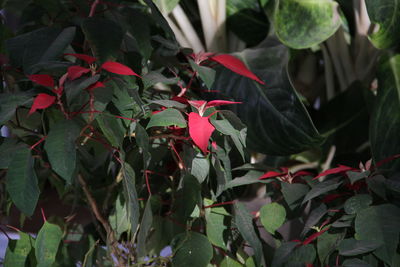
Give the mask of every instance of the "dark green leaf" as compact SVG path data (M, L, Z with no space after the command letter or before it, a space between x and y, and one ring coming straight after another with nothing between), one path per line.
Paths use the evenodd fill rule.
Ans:
M46 221L40 230L37 236L35 243L35 253L38 264L37 267L51 267L55 260L58 249L62 236L62 232L59 226L49 223Z
M288 259L289 255L291 255L293 251L298 245L298 243L296 242L285 242L279 247L277 249L274 254L273 260L271 266L272 267L279 267L284 266L284 264Z
M226 189L244 185L252 184L257 183L261 183L264 181L259 180L259 178L263 173L259 171L249 171L249 172L244 175L245 176L235 178L227 183L225 186Z
M260 218L262 223L264 227L269 233L274 234L277 229L285 222L286 216L286 211L284 207L277 203L271 203L263 206L260 210Z
M349 171L345 173L346 174L350 180L353 185L355 182L368 177L370 173L370 171L357 172Z
M127 9L126 15L128 24L129 31L132 36L135 39L138 49L146 61L150 58L152 50L150 31L150 24L148 16L141 12L137 10L133 9Z
M28 104L32 99L33 93L31 92L19 92L17 93L9 93L1 94L0 97L0 125L4 124L6 122L11 119L15 112L17 108L17 107Z
M255 261L258 267L263 266L264 262L264 256L261 242L255 231L252 218L249 212L243 204L239 202L234 203L235 213L234 218L238 229L241 234L246 242L251 246L254 252L255 256Z
M150 102L153 103L169 108L173 108L184 109L188 106L186 105L176 101L170 100L154 100Z
M75 170L76 164L76 145L75 143L80 133L80 128L74 121L70 120L63 120L54 125L51 129L45 141L45 145L44 147L47 153L52 169L70 184L72 181L72 176Z
M22 145L18 145L17 140L15 139L9 138L5 138L3 142L0 146L0 169L7 169L12 160L15 153L18 149L19 146L24 146Z
M210 90L215 80L216 71L213 69L205 66L201 66L195 63L194 62L193 60L189 60L189 62L193 70L197 72L201 79Z
M286 202L289 206L292 210L293 209L298 206L301 202L302 198L306 195L310 188L307 185L298 183L288 184L290 183L282 183L282 193Z
M364 261L359 259L346 259L343 263L342 267L372 267L371 265Z
M336 189L340 186L342 182L338 182L338 180L336 179L329 179L323 182L317 182L317 184L312 187L312 188L307 194L303 200L303 204L310 200L323 194Z
M25 215L30 216L32 215L36 207L40 192L38 185L37 177L35 172L33 168L33 160L30 149L28 147L24 147L18 149L15 153L13 159L9 165L9 169L7 173L6 180L6 187L9 194L13 202L18 209L22 211Z
M136 141L138 145L142 151L144 163L144 169L147 169L151 159L151 155L149 151L149 137L145 129L138 123L136 124L135 133Z
M202 153L198 153L193 159L192 161L191 170L191 174L198 179L198 182L201 183L206 179L209 173L210 167L209 159L205 157Z
M221 261L220 267L242 267L243 265L229 257L226 256L222 262Z
M308 216L304 226L304 228L301 234L303 236L304 236L311 230L313 226L317 225L318 223L321 219L327 212L327 207L323 202L316 207L314 207Z
M231 137L236 147L241 155L243 160L245 160L243 148L245 145L245 138L244 141L241 137L241 132L237 130L232 126L228 120L211 120L211 122L215 127L215 129L225 135L227 135Z
M293 253L289 256L288 261L288 265L286 266L291 266L291 264L298 264L298 266L303 266L307 263L313 263L316 257L316 252L314 246L310 244L306 245L303 245L296 248L295 249Z
M372 202L372 198L370 195L364 194L359 194L350 198L346 201L344 205L344 209L347 214L355 214L366 208L370 207L369 206Z
M346 239L342 240L338 247L339 253L340 255L347 256L354 256L366 253L373 251L383 245L382 244L382 243L376 241L360 240L356 240L352 238L348 239Z
M28 234L21 232L19 232L19 239L14 241L15 240L9 240L9 242L6 253L4 261L4 266L7 267L25 267L26 261L27 258L32 248L33 242L33 238ZM11 242L15 242L15 244L14 248L11 248Z
M147 251L146 248L146 242L150 229L152 225L153 218L151 206L151 199L149 198L146 204L142 219L140 224L140 228L138 233L137 246L137 252L139 257L143 257L145 256Z
M335 251L339 242L343 239L344 235L343 233L338 233L332 234L327 231L326 232L317 238L317 250L319 258L321 263L325 266L325 264L328 260L329 259L329 255Z
M224 232L228 230L227 226L224 222L225 217L224 212L226 213L225 209L223 208L212 208L210 212L206 210L205 219L206 217L206 230L207 236L211 243L216 246L226 249L226 242L224 239Z
M177 204L177 214L184 223L189 218L196 206L200 206L201 202L201 197L200 193L201 189L198 180L194 176L190 175L186 175L183 179L183 188L180 192L181 196L179 201Z
M158 83L167 84L165 85L177 84L178 80L178 78L168 78L164 76L160 73L155 71L151 71L143 76L143 81L145 89L146 89Z
M150 7L151 11L151 13L154 19L164 31L173 42L176 43L175 36L167 21L166 20L158 9L156 5L154 4L152 0L144 0L145 3ZM167 0L169 1L171 0Z
M156 126L177 126L181 128L185 128L187 126L186 121L182 114L182 113L175 109L169 108L170 109L165 109L165 110L155 114L151 117L147 127L148 128Z
M298 0L286 0L284 1L279 1L278 7L275 10L273 19L274 23L274 27L277 35L282 42L288 46L296 49L309 48L324 41L334 34L341 24L340 16L336 10L338 6L336 2L328 0L310 0L306 1Z
M211 245L207 238L203 235L195 232L187 232L179 235L175 237L173 243L173 247L174 255L172 259L172 265L176 267L190 266L193 267L206 267L210 262L213 256L213 250Z
M140 213L138 199L135 184L135 173L131 166L125 162L121 169L123 177L123 181L124 191L127 209L128 214L131 226L132 236L135 236L139 223L139 219Z
M107 116L102 114L98 116L97 115L96 120L97 122L104 135L111 144L111 145L115 147L119 147L122 143L126 130L121 120L121 119L113 117L114 116Z
M267 154L280 155L287 155L300 152L314 146L318 146L323 140L315 128L307 112L290 82L286 69L288 58L288 49L273 39L268 39L258 47L251 49L247 49L235 55L245 63L261 80L265 81L266 85L262 85L242 76L233 73L226 69L221 69L217 75L213 88L228 96L235 101L240 101L244 104L229 106L248 127L247 143L250 149Z

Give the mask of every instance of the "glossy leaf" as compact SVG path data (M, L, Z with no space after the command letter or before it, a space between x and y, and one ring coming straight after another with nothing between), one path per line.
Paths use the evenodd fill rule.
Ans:
M400 41L400 30L399 26L400 22L400 0L366 0L365 2L370 20L375 24L380 25L378 31L373 33L369 36L371 41L377 48L384 49L390 48L396 46Z
M286 45L292 48L300 49L307 48L320 44L334 34L341 24L339 13L336 10L338 6L336 2L328 0L310 0L306 1L300 0L286 0L284 1L279 1L274 13L273 18L274 28L279 39Z
M85 68L80 66L72 66L68 68L68 77L72 80L74 80L81 77L82 75L90 72L90 70L89 68Z
M228 54L220 54L222 55L218 55L208 58L211 60L217 62L232 71L238 74L251 79L263 85L266 83L264 82L257 77L254 73L249 70L247 66L239 59L238 58Z
M347 256L354 256L371 252L378 248L382 245L380 242L365 240L356 240L352 238L348 239L345 239L341 241L338 247L339 253L340 255Z
M115 74L124 75L134 75L138 77L142 77L137 74L130 68L129 67L117 62L106 61L101 67L103 69L107 71Z
M28 78L33 82L40 85L53 88L55 84L54 81L54 80L50 75L42 74L35 74L33 75L29 75Z
M266 85L259 84L239 75L235 75L224 69L219 69L212 89L222 92L220 93L243 103L242 104L227 106L235 112L242 121L248 127L247 142L248 148L263 153L273 155L288 155L319 146L323 140L315 128L307 112L290 82L286 70L288 58L288 49L276 41L267 38L258 48L247 49L236 55L259 77L267 82ZM218 99L223 97L217 94Z
M72 181L72 176L75 170L76 164L76 145L75 143L80 133L80 128L74 121L70 120L63 120L54 125L50 130L46 140L44 148L45 148L50 163L53 170L69 183L73 182Z
M207 151L209 140L215 128L214 127L209 121L209 117L202 117L198 114L194 112L190 112L189 115L188 121L189 127L189 132L190 136L195 144L197 145L204 154L207 154Z
M13 202L18 209L23 213L28 216L32 215L36 207L40 192L38 185L37 177L34 169L33 168L33 160L30 149L28 147L24 147L15 152L13 159L9 165L9 169L7 173L6 180L6 188Z
M171 108L162 111L158 113L152 115L148 124L146 128L149 129L147 128L158 126L166 127L167 126L177 126L181 128L185 128L187 126L186 121L181 112L175 109Z
M67 54L63 54L67 56L72 56L79 59L84 61L89 64L91 64L95 62L96 60L97 59L93 57L85 54L68 53L65 53Z
M39 109L44 109L50 107L55 102L56 98L55 96L50 95L43 93L36 95L31 108L29 112L29 116L30 115L35 112Z
M195 232L190 232L186 233L183 233L175 237L173 247L174 255L172 259L172 266L178 266L206 267L210 262L213 256L213 249L210 243L207 238L203 235Z
M55 261L56 256L58 249L62 236L62 231L58 225L52 224L46 221L40 230L37 236L35 244L35 253L37 261L37 267L51 267Z

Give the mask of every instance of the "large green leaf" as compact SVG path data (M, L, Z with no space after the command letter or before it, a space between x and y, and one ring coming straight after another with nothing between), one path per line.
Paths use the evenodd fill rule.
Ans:
M181 112L175 109L171 108L167 109L165 109L165 110L155 114L151 117L147 127L148 128L156 126L177 126L181 128L185 128L187 126L186 121Z
M263 266L264 256L261 242L255 231L253 224L253 220L249 212L243 204L239 202L234 203L235 213L234 219L237 227L244 239L252 248L254 252L255 256L255 261L258 267Z
M76 147L75 142L78 137L80 133L80 127L72 120L63 120L54 125L51 129L45 142L45 146L44 147L47 153L49 161L53 170L69 183L73 182L72 181L72 176L75 170L76 164Z
M211 208L211 210L207 209L205 213L206 225L206 230L207 236L211 243L216 246L226 249L226 242L224 239L224 232L228 231L228 227L226 223L224 223L225 217L226 217L228 213L226 211L223 207L217 207L215 208Z
M62 232L59 226L50 223L46 221L40 230L37 236L35 244L35 253L38 265L38 267L51 267L55 260L58 249L62 236Z
M172 259L172 266L179 267L189 266L194 267L206 267L211 260L213 255L213 250L211 245L207 238L203 235L195 232L188 232L176 236L173 242L173 247L174 255Z
M4 266L7 267L25 267L26 260L32 248L33 244L33 238L28 234L21 232L19 232L19 239L17 240L9 240L9 242L6 253L4 261Z
M334 233L332 234L328 232L326 232L317 238L317 248L318 256L323 266L329 259L329 255L335 251L339 242L343 239L344 235L344 233Z
M116 235L116 238L119 239L120 235L124 232L128 230L130 226L128 215L126 208L126 203L122 204L121 197L119 196L116 201L115 204L115 210L113 214L109 216L109 222Z
M31 101L33 95L32 92L19 92L17 93L9 93L1 94L0 97L0 125L4 124L6 122L11 119L15 112L18 106L21 106L27 104Z
M324 41L334 34L341 24L341 21L338 12L336 12L337 6L338 6L336 2L329 0L279 0L273 16L275 30L278 37L283 43L290 47L298 49L309 48Z
M153 218L151 206L151 199L149 198L146 204L145 208L141 222L140 227L138 234L137 252L139 257L141 257L145 256L147 251L146 248L146 242L150 229L152 225Z
M25 215L30 216L32 215L34 211L39 197L40 191L38 185L37 177L33 168L33 160L30 149L28 147L24 147L17 150L9 166L6 178L6 187L9 194L13 202Z
M262 223L264 227L269 233L274 234L275 234L275 232L285 221L286 216L286 212L285 208L281 205L277 203L271 203L263 206L260 210L260 218Z
M102 18L97 17L95 18L88 18L84 20L81 26L84 33L87 39L90 43L93 48L96 59L97 58L102 62L107 60L111 57L116 57L116 54L118 51L122 42L123 36L123 32L120 26L114 22L110 20Z
M288 49L274 39L266 39L259 47L252 49L247 49L236 55L260 78L267 84L262 85L242 76L236 74L226 69L221 69L213 86L213 90L219 90L222 95L226 95L230 98L244 103L238 105L234 105L230 107L248 127L247 143L250 149L263 153L278 155L287 155L300 152L321 144L323 140L315 128L306 110L292 86L288 76L286 68L288 60Z
M135 173L131 166L127 163L124 163L121 170L123 177L124 194L126 202L127 210L131 226L132 236L135 235L138 228L139 222L139 217L140 213L138 199L135 184Z
M339 253L340 255L347 256L354 256L367 253L373 251L378 248L383 244L377 241L361 240L356 240L352 238L349 239L346 239L342 240L338 247Z
M370 138L372 155L375 162L378 162L396 154L400 154L400 140L399 136L400 128L400 99L400 81L395 77L400 77L400 68L395 67L400 65L400 56L395 56L381 65L378 71L378 92L375 107L372 113L370 125ZM392 161L381 166L382 169L390 169L393 171L400 169L400 160Z
M386 49L394 46L398 44L400 40L400 0L365 0L369 17L372 22L379 25L379 30L376 32L371 34L370 38L373 44L378 48L382 49Z
M65 49L72 41L75 35L75 27L70 27L63 30L52 27L45 28L42 28L13 38L6 41L6 47L9 53L12 65L17 66L22 66L27 74L32 72L34 64L45 63L57 59L62 54Z
M372 206L357 213L355 221L355 229L356 233L355 238L361 240L374 241L384 245L373 252L379 258L389 264L390 264L398 246L400 229L399 230L400 220L400 209L394 205L388 204L377 206Z

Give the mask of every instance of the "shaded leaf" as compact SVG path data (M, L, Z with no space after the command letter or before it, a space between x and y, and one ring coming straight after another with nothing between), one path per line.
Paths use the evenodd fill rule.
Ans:
M128 230L130 226L129 221L127 210L125 204L122 204L121 198L119 195L115 203L115 210L113 214L109 216L108 220L109 220L111 226L115 233L117 239L119 239L120 235L124 232Z
M46 221L40 230L37 236L35 243L35 253L38 265L38 267L51 267L55 261L56 256L58 249L62 236L62 232L59 226L50 223Z
M11 119L15 112L18 107L27 104L31 101L32 96L32 92L19 92L17 93L9 93L1 94L0 97L0 124L4 124L6 122L10 119Z
M312 188L307 194L303 200L303 204L312 199L337 188L343 183L338 181L337 179L333 179L331 180L327 180L323 182L320 182L313 186Z
M137 252L139 257L141 257L145 256L147 251L146 248L146 241L150 230L152 225L153 217L151 207L151 199L149 198L146 204L145 208L140 225L138 236Z
M378 248L382 245L382 243L374 241L364 240L356 240L352 238L348 239L345 239L341 241L338 247L339 253L340 255L347 256L354 256L366 253L373 251Z
M272 267L279 267L284 266L284 264L288 259L289 255L291 255L293 251L298 245L300 243L296 242L284 242L286 243L282 243L276 250L274 254L273 260L271 266Z
M172 108L169 108L162 111L152 115L148 124L146 128L148 129L148 128L156 126L164 126L162 127L171 126L177 126L181 128L185 128L187 126L186 121L181 112L177 110Z
M224 239L224 232L228 231L228 227L227 226L224 222L225 216L224 212L226 213L225 209L223 208L211 208L211 211L206 211L205 217L206 219L206 230L207 236L209 240L213 245L226 249L226 242Z
M172 248L173 246L174 255L172 259L172 266L181 267L179 266L206 267L211 260L213 256L213 250L211 245L207 238L203 235L195 232L189 232L187 233L183 233L179 235L174 238Z
M135 236L139 225L139 220L140 212L137 194L135 184L135 173L131 166L125 162L121 169L123 177L124 196L125 196L127 211L129 218L131 226L132 236Z
M205 66L201 66L195 63L191 60L189 60L189 62L193 70L197 72L198 75L208 88L211 89L215 79L216 71L213 69Z
M210 168L210 164L208 158L207 158L203 155L200 153L199 153L193 158L191 168L191 174L198 179L198 182L201 183L206 179L209 173Z
M344 205L344 209L347 214L355 214L366 208L368 208L371 203L372 205L372 198L370 195L364 194L359 194L350 198L346 201Z
M96 60L97 59L93 57L85 54L68 53L67 53L63 55L72 56L79 59L84 61L89 64L91 64L95 62Z
M354 259L347 259L344 261L342 266L345 267L373 267L370 264L362 260L356 258Z
M344 235L343 233L336 233L330 234L332 233L325 232L324 234L320 235L317 239L317 250L320 261L323 266L329 259L329 255L334 252L337 248L337 246L342 239L343 239Z

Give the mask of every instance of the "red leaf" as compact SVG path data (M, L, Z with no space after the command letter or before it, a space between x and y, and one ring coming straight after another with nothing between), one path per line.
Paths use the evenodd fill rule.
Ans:
M250 71L242 61L235 57L227 54L223 54L215 56L214 56L209 59L217 62L225 67L238 74L249 78L256 81L261 84L266 84L258 78L254 73Z
M43 93L39 94L38 94L34 100L33 104L29 112L29 116L30 115L39 109L44 109L50 106L55 102L56 98L57 97L53 96Z
M306 171L299 171L295 173L291 176L294 178L301 176L309 176L314 175L310 172Z
M130 68L124 65L117 62L113 62L107 61L109 62L106 62L100 67L112 73L123 75L134 75L141 78L142 77L137 74Z
M68 68L68 77L72 80L74 80L82 76L82 75L87 73L91 71L90 70L89 68L85 68L80 66L72 66Z
M206 108L211 107L219 106L223 105L234 104L240 104L243 102L237 102L221 100L215 100L211 101L206 104Z
M326 228L320 231L315 233L310 236L305 240L304 240L302 244L305 245L309 244L310 243L329 229L329 227L326 227Z
M91 64L96 61L96 58L93 57L88 55L82 54L77 54L69 53L67 53L63 55L67 55L72 56L74 57L82 60L88 63L89 64Z
M400 158L400 154L396 154L394 155L393 155L380 161L377 164L376 162L376 167L378 167L382 166L382 165L387 163L395 159Z
M315 266L311 263L306 263L306 267L313 267Z
M321 173L312 179L315 180L323 176L330 175L328 174L333 174L345 172L353 170L355 170L354 168L342 165L339 165L339 167L333 168L325 171Z
M105 87L104 83L100 82L97 82L93 84L86 89L88 90L92 90L96 88L103 87Z
M284 173L280 173L273 171L269 171L267 172L261 176L260 175L259 180L265 179L278 177L286 175L288 173L282 172Z
M50 87L54 87L54 80L50 75L42 74L37 74L33 75L29 75L28 77L31 81L40 85Z
M207 117L202 117L198 114L194 112L190 112L192 113L189 113L188 121L189 127L189 134L192 139L196 145L200 148L203 153L206 154L207 152L208 143L211 136L211 135L215 129L213 125L209 122L209 118Z

